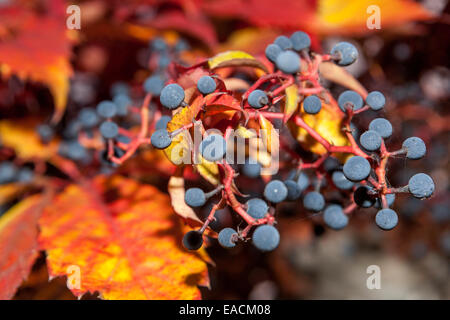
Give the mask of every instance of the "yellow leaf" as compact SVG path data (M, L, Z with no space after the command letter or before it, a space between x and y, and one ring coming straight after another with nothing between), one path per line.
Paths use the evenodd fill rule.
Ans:
M0 139L2 142L3 146L14 149L19 158L26 159L36 158L41 159L48 159L58 152L58 142L54 140L47 144L42 144L36 132L36 121L31 121L27 120L21 121L11 121L5 120L0 122Z
M190 134L188 130L184 130L172 138L172 142L170 146L164 150L164 152L171 162L177 165L181 165L184 159L188 160L191 156L192 146L192 140ZM176 130L181 128L186 125L192 123L193 120L202 109L204 100L202 96L197 96L194 100L191 105L188 106L181 109L181 111L172 116L172 120L167 124L167 128L168 132L172 132Z
M218 185L220 183L219 168L216 162L211 162L203 158L200 153L197 155L199 162L199 163L195 165L196 170L198 171L203 178L209 182L214 185Z
M338 146L344 146L350 144L346 136L342 130L342 116L331 106L322 101L322 109L318 114L314 115L307 114L302 110L300 115L307 124L316 131L324 138L333 145ZM303 147L307 150L317 154L323 154L328 151L302 128L298 127L294 122L289 122L289 127L292 133Z
M0 205L1 205L10 201L16 197L25 190L27 186L25 184L19 183L7 183L9 184L0 185Z
M239 124L235 131L236 135L242 138L247 139L254 138L256 137L256 133L254 130L250 130L247 128Z
M256 59L251 55L245 52L241 51L225 51L227 52L220 53L213 57L208 60L208 64L210 69L214 69L226 67L234 67L245 66L254 67L262 70L267 73L268 71L266 67L260 61Z
M286 92L285 104L284 115L285 113L284 122L285 122L297 111L298 105L300 98L297 85L294 84L286 88L285 92Z
M269 153L276 152L278 152L279 148L279 135L278 131L274 128L273 124L268 120L261 114L259 114L260 134L260 136Z

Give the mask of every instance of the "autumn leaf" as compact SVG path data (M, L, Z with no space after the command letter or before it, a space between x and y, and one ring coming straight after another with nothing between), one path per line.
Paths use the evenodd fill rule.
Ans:
M0 219L0 300L11 299L22 281L27 278L33 264L39 252L39 248L37 239L38 231L37 225L43 202L43 198L39 195L35 195L27 198L20 202L5 213Z
M260 113L258 118L261 129L260 130L260 136L269 153L275 152L279 152L279 135L278 131L274 128L273 124L261 114Z
M197 216L193 209L186 204L184 199L185 193L185 181L182 175L182 170L169 179L168 187L168 191L170 195L171 199L172 206L175 212L184 219L189 225L194 226L201 226L202 222Z
M40 140L36 131L36 127L39 122L32 119L24 119L20 120L6 120L0 121L0 138L3 146L11 148L16 152L17 156L23 159L30 159L34 158L47 160L57 153L58 149L58 143L56 140L52 141L48 144L43 144Z
M294 84L286 88L285 92L286 92L285 104L284 113L285 115L283 121L285 122L297 111L300 98L297 85Z
M201 295L197 285L209 286L209 282L206 263L208 259L204 251L191 253L182 248L181 243L183 229L171 207L169 197L152 186L140 184L130 179L115 176L108 179L100 176L91 182L68 186L43 212L39 222L40 229L39 242L42 249L46 250L48 271L51 277L68 275L68 266L76 266L80 268L80 286L68 288L78 297L88 292L98 292L103 299L200 299Z
M65 110L69 88L69 78L72 74L72 68L69 61L71 53L72 42L66 27L65 4L60 0L51 0L45 9L38 13L29 9L16 6L0 8L0 27L3 31L0 35L0 73L7 77L14 74L22 79L45 83L53 95L55 110L53 117L54 122L59 121Z
M316 1L302 0L278 0L275 6L272 0L249 1L245 0L229 0L225 1L217 0L203 0L200 5L209 15L213 16L240 19L255 26L277 28L291 30L304 30L312 34L323 34L366 33L372 31L367 28L367 20L370 15L366 10L372 5L378 6L382 18L381 25L383 29L399 26L411 21L427 20L432 16L420 5L411 0L352 0L348 1L334 0L320 0Z
M10 183L6 184L0 185L0 205L4 204L10 201L15 198L19 195L25 190L27 186L25 184L21 183Z
M240 67L245 66L257 68L267 73L268 71L265 65L251 55L242 51L225 51L227 52L220 53L210 58L208 61L209 68L212 70L220 68L233 67Z
M323 62L319 64L319 70L320 74L323 78L343 86L349 89L358 92L364 99L367 95L367 91L355 77L343 68L331 62Z
M209 161L205 159L199 154L197 155L198 159L198 164L195 164L195 167L198 172L205 180L216 186L220 183L219 168L217 163Z
M161 14L152 19L149 25L154 28L162 30L175 30L192 36L204 42L211 47L215 46L217 41L214 28L210 21L199 12L190 11L185 13L173 10L169 12Z
M320 112L315 115L308 114L304 112L302 106L300 115L307 125L308 125L312 128L324 138L333 145L338 146L342 146L349 145L349 142L346 136L342 131L342 119L343 115L338 111L333 106L322 101L322 107ZM324 154L328 151L318 142L302 128L297 126L292 120L288 124L293 135L302 146L307 150L317 154Z
M192 150L191 143L192 143L189 132L190 131L184 130L172 138L172 142L170 146L164 150L165 154L171 162L177 165L181 165L183 160L187 157L191 157L190 153L186 154ZM195 119L197 115L201 110L203 105L203 101L204 101L202 96L197 96L192 103L188 106L181 109L178 113L174 114L171 120L167 125L167 131L172 132L181 128L186 125L192 123L193 119Z
M381 17L381 28L384 29L403 25L408 22L412 21L427 20L433 16L419 4L410 0L353 0L349 1L333 0L320 0L317 4L317 10L313 20L310 25L313 30L318 30L321 34L352 33L366 33L370 31L367 26L369 17L374 14L375 11L367 9L376 7Z

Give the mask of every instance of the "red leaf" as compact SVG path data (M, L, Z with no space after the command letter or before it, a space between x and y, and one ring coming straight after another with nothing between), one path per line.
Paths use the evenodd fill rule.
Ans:
M16 290L25 278L26 279L37 256L39 251L37 239L37 233L38 231L37 224L43 202L41 195L35 195L24 200L10 209L0 220L0 300L3 300L12 298Z

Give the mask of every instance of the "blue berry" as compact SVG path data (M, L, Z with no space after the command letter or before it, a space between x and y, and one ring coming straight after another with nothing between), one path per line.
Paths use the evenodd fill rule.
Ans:
M259 109L263 107L269 103L269 100L267 95L264 91L257 89L253 91L252 91L248 97L248 102L250 106L256 109Z
M120 116L126 116L128 113L128 106L131 105L132 102L129 96L128 95L120 94L118 95L117 95L113 98L113 102L116 104L117 108L117 115Z
M282 35L282 36L277 37L274 42L274 44L278 45L282 50L285 50L292 49L292 44L291 40L287 37Z
M184 236L182 242L184 247L189 250L197 250L202 247L203 241L203 235L199 231L195 231L194 230L187 232Z
M152 134L151 138L151 142L152 146L158 149L165 149L171 144L172 140L171 136L166 129L158 129Z
M252 159L246 159L246 160L243 166L242 167L242 171L244 175L248 177L255 178L259 177L261 172L261 166L259 163Z
M17 169L13 163L8 161L3 161L5 162L0 163L0 184L3 184L11 182L15 180L17 172Z
M189 50L190 46L189 46L188 42L183 39L179 39L175 45L174 50L178 53L180 52Z
M37 132L41 141L41 142L46 143L50 142L52 139L54 135L54 131L53 131L52 127L46 124L42 124L37 127Z
M167 68L167 67L171 62L171 60L169 56L163 55L159 57L158 62L158 68L163 69Z
M366 208L372 207L375 203L375 198L368 192L372 189L371 188L367 186L359 186L355 191L353 196L356 204L361 207Z
M86 109L82 109L78 115L78 119L83 127L89 129L93 128L98 124L99 120L98 116L96 112L93 108L84 108Z
M351 110L352 109L355 111L361 109L364 105L362 97L356 92L351 90L347 90L340 94L340 95L338 99L338 104L341 110L345 112L347 110L346 108L348 104Z
M392 124L387 120L383 118L377 118L373 120L372 120L369 125L369 129L378 132L379 135L383 138L388 138L392 135L393 131Z
M162 89L163 91L164 85L165 80L158 75L152 75L145 80L143 86L145 92L149 93L155 96L160 96Z
M301 172L298 177L297 182L298 186L301 191L302 192L307 189L310 183L309 178L304 172Z
M285 200L288 194L288 190L284 183L282 181L278 180L272 180L265 186L264 193L264 197L269 201L275 203L279 203Z
M303 200L303 204L306 209L311 211L318 212L322 210L325 206L325 200L323 196L323 195L318 192L314 191L310 192L309 192L304 196Z
M292 51L284 51L277 56L276 63L277 68L281 70L283 72L287 74L292 74L296 73L300 71L300 58L297 53L296 53Z
M347 66L353 63L357 60L358 56L358 52L356 48L353 44L346 42L340 42L334 46L331 51L331 55L335 55L339 58L336 61L338 65L343 66Z
M225 248L231 248L235 247L238 235L236 231L234 229L230 228L224 228L219 232L218 237L218 241L221 246Z
M369 151L375 151L380 149L382 142L382 138L378 133L378 132L371 130L369 130L365 132L360 136L360 142L363 148Z
M64 127L63 135L65 139L74 139L78 137L78 134L82 126L82 123L77 119L69 122L65 128Z
M354 183L346 178L346 177L342 171L334 171L332 174L332 180L336 187L342 190L347 190L351 189L354 185Z
M247 213L252 217L255 219L259 219L264 218L267 213L269 209L268 205L267 204L264 200L258 198L254 198L252 199L251 199L246 202L247 208Z
M168 50L168 45L164 39L157 37L159 38L154 38L151 42L151 46L152 50L159 52L163 52Z
M331 229L339 230L347 226L348 224L348 218L343 211L342 207L339 205L334 204L327 206L324 212L324 221L328 227L333 228Z
M388 207L390 207L394 204L396 197L397 196L393 193L390 193L385 195ZM381 198L376 198L375 203L375 208L381 209L383 207L382 204Z
M293 201L299 198L301 194L302 191L296 181L292 180L287 180L284 182L287 188L288 192L287 196L287 200Z
M24 183L28 183L32 181L34 177L34 171L29 168L25 167L23 168L21 168L17 174L17 181Z
M320 99L315 95L311 95L311 96L306 97L303 103L303 107L305 112L309 114L316 114L321 110L322 104Z
M115 138L118 134L119 132L119 128L117 124L111 121L104 121L100 126L100 132L102 136L106 139L111 139Z
M225 156L226 152L226 141L221 135L217 134L211 134L206 137L199 145L199 150L203 158L207 160L212 162L220 160Z
M255 247L260 250L265 252L273 250L278 247L280 240L280 236L278 230L274 227L270 225L261 225L256 228L252 236L252 241Z
M123 82L115 82L111 87L111 92L110 92L113 97L119 94L122 94L129 95L130 89L129 85Z
M309 48L311 44L311 40L309 36L309 35L304 32L300 31L297 31L292 34L290 38L292 45L294 50L298 51Z
M287 178L287 180L292 180L296 181L297 185L298 185L298 189L302 192L306 189L307 189L310 183L308 175L303 172L299 172L296 170L292 170L289 174Z
M170 116L164 115L156 122L155 127L156 130L165 129L167 128L167 124L171 121L172 118Z
M369 161L364 158L360 156L354 156L349 159L345 163L343 168L343 172L346 178L354 182L358 182L367 178L370 174L371 168Z
M386 101L385 97L381 92L377 91L374 91L369 93L366 99L366 103L368 104L371 109L376 111L382 109L385 105Z
M378 211L375 219L377 226L384 230L390 230L394 228L398 223L398 218L397 214L394 210L387 208Z
M328 172L332 172L339 169L341 165L338 159L334 157L330 156L324 161L323 166L324 170Z
M205 75L200 78L197 83L197 88L202 94L206 95L211 93L215 91L216 89L216 83L212 77L208 76Z
M185 196L185 202L191 207L199 207L203 206L206 202L206 196L203 190L199 188L191 188L186 191Z
M85 159L88 155L86 149L81 145L80 145L78 141L74 140L75 141L70 141L65 144L62 145L63 149L63 154L69 158L73 160L78 161Z
M402 148L407 150L406 158L410 159L414 159L414 160L422 158L426 153L426 146L422 139L421 139L417 137L410 137L405 140L402 145Z
M117 112L117 106L111 101L101 101L97 106L97 113L102 117L107 118L111 118L115 116Z
M175 109L179 107L183 101L185 97L185 93L183 89L180 85L176 84L169 84L162 89L160 96L160 101L163 106L169 109Z
M275 63L278 56L283 50L277 45L275 44L270 44L266 47L265 52L265 54L268 59L272 62Z
M433 180L429 175L422 173L418 173L411 177L408 183L408 187L411 194L415 197L421 199L430 197L433 193L435 189L435 185Z

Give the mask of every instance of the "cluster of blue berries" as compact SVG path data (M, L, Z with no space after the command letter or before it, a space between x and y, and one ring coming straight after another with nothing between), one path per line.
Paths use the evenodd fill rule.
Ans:
M392 123L383 118L376 118L370 122L369 129L359 136L353 135L362 149L343 163L331 156L313 169L319 173L316 179L311 178L306 169L301 171L301 166L287 175L287 179L273 179L265 185L262 197L253 197L241 205L248 215L256 221L266 219L264 224L255 223L255 228L251 237L253 245L261 251L272 251L279 245L280 235L274 224L273 215L278 204L288 201L301 201L304 209L313 214L321 214L324 222L330 229L339 230L347 226L349 222L349 213L354 209L353 205L363 208L373 207L378 209L375 219L376 226L384 230L392 230L398 223L398 215L391 207L395 201L396 193L409 193L420 199L428 198L433 194L435 187L431 177L423 173L415 174L409 181L408 185L400 188L392 188L387 182L386 177L379 177L378 169L382 160L390 157L404 154L409 159L420 159L426 154L426 145L419 137L410 137L404 141L400 150L392 152L387 151L385 142L393 133ZM265 54L268 60L274 64L275 69L289 76L295 75L301 71L301 59L309 59L309 49L311 41L308 35L300 30L287 37L282 35L266 47ZM386 97L379 91L370 92L365 99L357 91L347 90L340 94L337 101L339 108L350 117L366 110L379 111L385 107ZM226 142L221 135L210 135L200 145L200 153L211 162L223 159L226 148ZM340 66L348 66L357 60L358 52L355 46L347 42L340 42L332 48L329 58ZM195 187L187 190L185 194L185 202L192 208L202 207L218 190L206 193L200 188ZM226 226L218 234L218 243L225 248L233 248L239 240L246 240L244 232ZM250 92L247 98L248 105L252 108L258 110L272 105L272 95L262 89L255 89ZM303 112L313 115L319 113L322 107L321 95L310 94L302 98ZM241 173L250 178L260 178L262 167L260 163L248 158L241 167ZM344 198L351 199L353 204L345 207L334 200L328 204L323 190L333 186L343 194ZM182 242L187 249L196 250L202 246L202 231L189 231ZM168 107L179 107L182 102L181 87L171 93L171 103L160 101ZM207 95L211 90L203 92L198 85L199 91Z
M35 175L33 169L26 166L18 167L13 162L9 161L2 161L0 164L0 185L14 182L25 183L29 183L33 180Z

